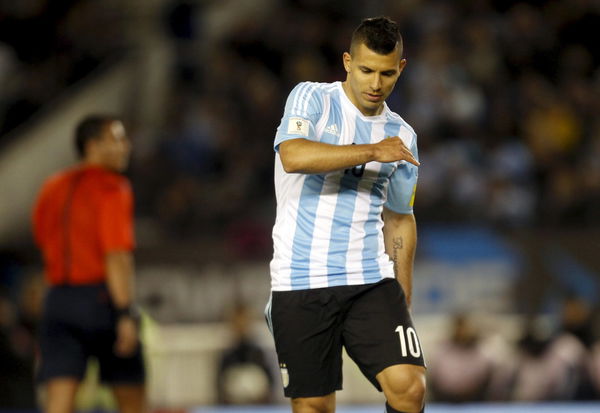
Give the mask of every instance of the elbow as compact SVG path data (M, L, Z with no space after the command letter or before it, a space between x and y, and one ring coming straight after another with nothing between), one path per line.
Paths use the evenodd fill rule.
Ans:
M303 139L296 139L284 142L279 147L279 152L280 158L283 168L286 173L305 173L307 164L306 161L306 152L302 150L304 141Z
M302 171L298 164L290 161L284 162L282 161L283 168L286 173L298 173Z
M283 168L286 173L297 173L302 172L302 166L297 157L291 156L292 155L281 150L280 157Z

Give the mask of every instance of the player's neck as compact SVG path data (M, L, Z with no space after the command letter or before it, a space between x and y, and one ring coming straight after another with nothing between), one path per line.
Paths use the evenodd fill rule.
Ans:
M381 114L383 110L384 106L383 104L379 105L376 109L372 110L372 111L365 108L361 108L361 107L358 103L358 99L354 94L347 80L342 82L342 88L346 96L362 115L369 117L373 116L377 116Z

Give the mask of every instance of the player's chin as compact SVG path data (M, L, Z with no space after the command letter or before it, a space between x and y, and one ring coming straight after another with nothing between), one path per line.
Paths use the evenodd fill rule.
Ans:
M378 101L374 102L374 101L365 100L363 103L363 107L369 111L376 111L381 105L383 101Z

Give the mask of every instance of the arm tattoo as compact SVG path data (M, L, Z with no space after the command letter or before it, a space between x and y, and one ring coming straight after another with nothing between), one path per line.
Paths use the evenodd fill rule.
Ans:
M398 276L399 266L399 260L398 258L399 250L403 249L403 238L401 237L395 237L392 239L393 247L393 255L392 259L394 263L394 268L396 275L397 276Z

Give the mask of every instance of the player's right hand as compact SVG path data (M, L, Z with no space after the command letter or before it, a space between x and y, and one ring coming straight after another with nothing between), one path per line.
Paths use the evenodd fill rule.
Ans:
M122 357L128 357L133 355L138 345L138 327L135 320L129 317L122 317L118 319L116 329L117 337L114 348L116 354Z
M398 136L386 138L375 144L375 161L384 163L404 160L418 167L420 164Z

